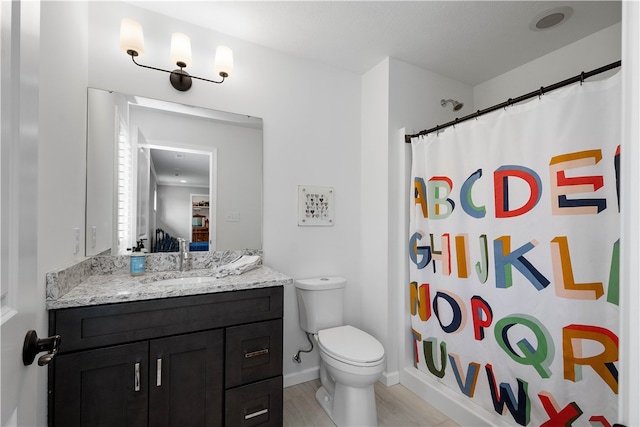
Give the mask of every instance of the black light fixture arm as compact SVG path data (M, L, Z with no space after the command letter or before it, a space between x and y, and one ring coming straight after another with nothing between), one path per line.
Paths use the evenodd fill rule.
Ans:
M164 72L171 74L176 70L172 71L166 70L146 65L138 63L134 57L138 55L133 55L129 53L131 57L133 62L137 65L141 67ZM220 75L222 79L221 81L216 81L196 76L190 75L190 77L196 79L205 81L213 83L220 84L224 82L226 77L228 77L228 74L224 72L221 72ZM183 67L180 67L181 71Z
M129 53L132 59L132 60L137 66L141 67L158 71L166 72L167 73L171 73L172 71L162 69L146 65L138 63L135 59L136 55Z
M174 88L181 91L189 90L192 84L191 79L196 79L213 83L219 84L223 83L228 75L226 72L219 72L222 80L218 81L208 79L196 76L189 75L184 69L184 64L180 63L176 64L181 68L172 71L159 68L142 64L136 61L135 57L139 54L134 51L128 50L127 53L131 56L133 63L140 67L163 72L170 74L170 81Z

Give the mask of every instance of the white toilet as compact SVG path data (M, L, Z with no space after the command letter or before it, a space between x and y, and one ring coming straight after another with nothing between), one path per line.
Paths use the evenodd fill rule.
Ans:
M296 280L295 285L297 293L301 328L314 336L318 344L320 355L320 377L322 385L316 393L316 399L337 426L377 426L377 418L374 389L374 385L384 370L384 348L378 340L363 331L348 325L344 325L343 316L343 296L346 280L340 277L323 277L310 279Z

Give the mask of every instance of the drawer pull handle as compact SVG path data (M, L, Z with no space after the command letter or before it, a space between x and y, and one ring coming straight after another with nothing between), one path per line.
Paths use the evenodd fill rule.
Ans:
M140 363L135 363L134 368L134 391L139 392L140 390Z
M156 371L157 369L156 376L156 386L159 387L162 385L162 358L158 358L156 362Z
M265 408L265 409L249 414L245 415L244 418L246 420L262 415L267 414L268 412L268 408Z
M267 348L259 350L255 351L246 353L244 355L245 358L250 358L263 355L269 353L269 349Z

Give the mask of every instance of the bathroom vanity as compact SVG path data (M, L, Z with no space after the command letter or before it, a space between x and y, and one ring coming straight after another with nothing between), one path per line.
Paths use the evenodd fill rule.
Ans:
M123 283L108 285L109 278L87 280L60 299L49 302L49 334L62 336L60 348L49 368L49 426L282 426L282 349L283 285L292 281L285 276L263 266L241 275L209 280L198 277L183 277L176 281L161 281L145 276L141 279L123 276L131 288L128 294Z

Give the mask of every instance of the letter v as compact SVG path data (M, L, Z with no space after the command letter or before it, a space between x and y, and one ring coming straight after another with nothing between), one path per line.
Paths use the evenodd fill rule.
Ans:
M478 377L480 364L471 361L468 365L468 369L466 377L462 369L461 363L457 354L449 353L449 359L457 382L462 393L473 399Z

